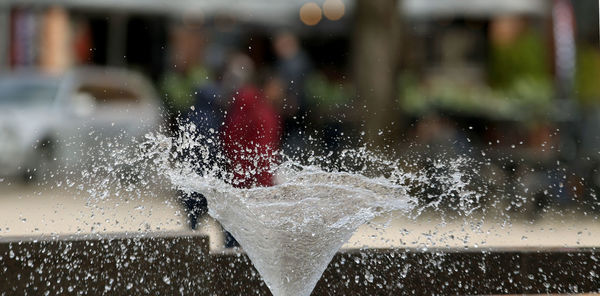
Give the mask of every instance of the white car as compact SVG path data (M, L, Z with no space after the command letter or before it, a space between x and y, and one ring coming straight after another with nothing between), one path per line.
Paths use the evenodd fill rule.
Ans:
M78 68L58 76L53 76L32 72L22 72L0 75L0 176L21 176L30 178L46 170L75 165L88 164L96 158L92 152L103 145L108 146L133 144L131 138L139 138L158 127L162 122L161 105L155 90L148 80L141 75L127 70L107 68Z

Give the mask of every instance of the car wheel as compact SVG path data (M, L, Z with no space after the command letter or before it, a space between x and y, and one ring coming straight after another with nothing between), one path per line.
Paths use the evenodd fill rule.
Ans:
M35 162L33 166L24 170L23 174L24 182L29 183L36 181L47 180L52 177L55 172L56 163L55 156L55 144L53 140L48 138L41 140L39 145L35 147L34 152L35 158Z

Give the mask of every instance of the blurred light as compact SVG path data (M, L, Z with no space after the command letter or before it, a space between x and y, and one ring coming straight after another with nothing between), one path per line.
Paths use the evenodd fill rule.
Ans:
M345 12L345 7L342 1L340 0L326 0L323 5L323 13L327 19L334 21L336 21L340 19L344 16Z
M302 22L306 25L311 26L313 26L319 23L322 18L322 13L321 9L317 3L313 2L309 2L305 4L300 8L300 18Z

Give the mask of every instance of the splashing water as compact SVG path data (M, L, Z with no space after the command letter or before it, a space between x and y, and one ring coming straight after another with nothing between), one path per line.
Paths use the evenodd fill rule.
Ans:
M396 211L409 215L422 209L414 195L420 191L424 191L431 182L431 176L419 171L411 172L406 162L386 160L364 149L346 150L335 157L331 154L324 156L307 155L305 162L278 155L282 162L269 168L275 174L278 181L274 186L245 189L232 186L233 176L222 169L225 157L214 149L216 142L215 137L198 135L193 124L181 125L177 136L170 137L160 133L146 135L146 142L140 145L144 152L133 161L148 160L156 171L167 178L175 188L185 191L202 193L208 200L209 214L220 222L239 242L275 296L292 295L309 295L333 256L361 225L384 213ZM446 168L444 176L437 176L437 183L443 183L443 190L437 193L438 201L452 195L477 195L468 189L461 170L466 161L459 159L446 164L436 160L434 168Z
M410 210L411 202L402 192L402 187L383 180L374 180L350 174L338 173L325 173L317 171L301 171L284 183L271 187L264 187L245 190L232 188L206 188L202 183L195 183L199 192L206 192L210 214L217 219L237 238L274 295L309 295L334 254L350 237L359 226L383 212L393 210Z

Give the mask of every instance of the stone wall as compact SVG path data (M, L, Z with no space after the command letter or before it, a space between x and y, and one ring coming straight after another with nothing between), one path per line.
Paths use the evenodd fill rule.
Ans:
M201 236L184 237L176 234L122 235L104 236L77 236L53 238L0 238L0 295L31 294L35 295L82 294L138 295L143 294L166 295L269 295L268 289L244 253L229 251L216 254L209 254L208 238ZM595 249L552 249L486 250L430 249L425 251L412 249L369 249L344 251L337 254L318 283L313 295L377 295L486 294L565 293L600 292L600 252Z

